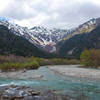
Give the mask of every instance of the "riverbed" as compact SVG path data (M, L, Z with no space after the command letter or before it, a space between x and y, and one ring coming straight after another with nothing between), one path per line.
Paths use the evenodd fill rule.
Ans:
M25 86L29 86L35 89L52 90L57 94L67 95L70 96L74 97L83 96L84 99L81 100L100 100L100 81L99 77L94 77L93 74L96 76L97 74L93 72L95 72L100 73L99 70L100 69L89 69L85 68L84 71L78 66L80 65L66 65L62 66L64 65L60 66L43 66L41 67L37 70L31 70L27 73L33 77L28 77L24 78L24 74L22 78L21 73L20 75L18 72L19 76L20 77L9 77L9 74L7 73L6 77L1 77L0 80L0 84L1 86L6 85L14 85ZM34 76L33 78L34 73L38 74L36 76L35 78ZM82 77L83 73L86 76ZM90 70L90 73L87 72ZM24 70L23 74L24 73L26 75ZM37 77L38 75L40 77ZM91 76L92 73L92 78ZM86 70L86 74L85 72ZM89 73L89 77L88 75Z

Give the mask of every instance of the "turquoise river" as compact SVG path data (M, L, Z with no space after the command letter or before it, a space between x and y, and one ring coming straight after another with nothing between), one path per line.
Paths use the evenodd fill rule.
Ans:
M73 96L80 96L80 95L84 96L84 99L86 96L86 99L83 100L100 100L100 81L90 80L92 81L90 81L86 79L82 79L70 77L64 76L49 69L49 67L44 66L46 67L41 67L37 70L37 74L38 73L44 76L43 78L35 79L26 79L22 80L16 79L2 79L1 77L0 82L1 87L3 85L9 84L8 85L12 84L16 85L20 85L29 86L35 88L47 89L59 91L57 93L59 94Z

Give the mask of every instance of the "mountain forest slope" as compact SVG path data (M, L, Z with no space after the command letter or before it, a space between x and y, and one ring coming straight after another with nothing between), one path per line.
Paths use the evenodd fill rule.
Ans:
M48 54L50 53L45 52L37 47L33 44L29 42L29 41L24 38L20 36L18 36L9 31L9 29L7 27L0 25L0 54L4 55L15 54L13 55L27 56L31 56L42 57L46 58L46 57L50 58L49 57L53 56L53 54Z
M61 46L58 52L59 52L59 54L63 57L78 58L79 58L79 57L81 53L84 49L100 49L100 26L98 25L95 29L88 33L79 34L74 36L73 37L68 39L64 41L59 43L60 47Z

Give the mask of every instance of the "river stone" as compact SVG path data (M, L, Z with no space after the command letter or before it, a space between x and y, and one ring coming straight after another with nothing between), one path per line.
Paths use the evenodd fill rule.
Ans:
M9 86L1 86L0 89L0 95L1 99L0 100L53 100L52 97L53 99L53 94L49 91L47 92L46 90L45 92L41 90L35 90L31 88L24 86L17 86L11 85Z
M58 95L54 93L56 90L37 90L29 87L23 86L10 85L6 86L0 86L0 100L76 100L78 99L70 98L67 96L66 97L64 96Z

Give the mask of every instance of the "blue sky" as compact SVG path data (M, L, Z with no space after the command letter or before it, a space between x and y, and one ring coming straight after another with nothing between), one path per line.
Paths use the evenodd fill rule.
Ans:
M9 18L13 20L14 20L14 22L22 26L24 26L31 27L40 25L43 26L47 27L64 28L70 28L75 27L84 22L90 20L88 19L100 17L100 0L0 0L0 16L3 17Z

